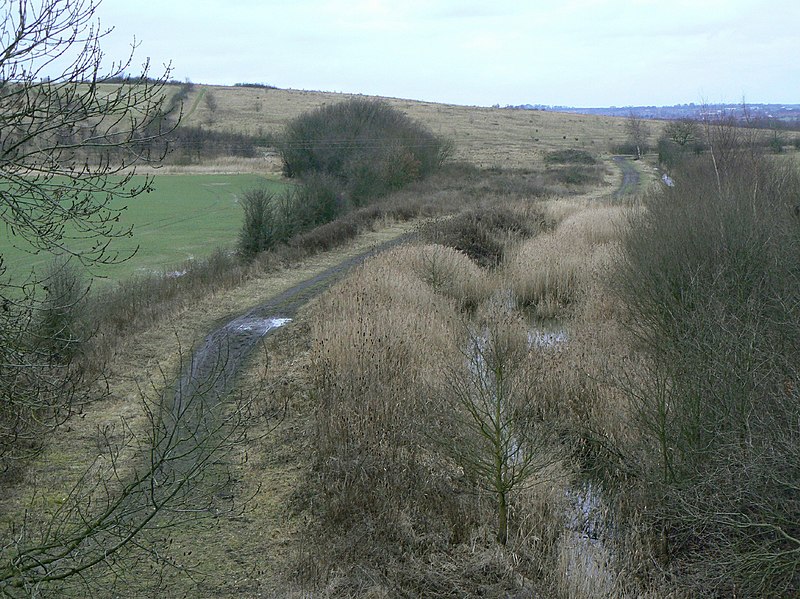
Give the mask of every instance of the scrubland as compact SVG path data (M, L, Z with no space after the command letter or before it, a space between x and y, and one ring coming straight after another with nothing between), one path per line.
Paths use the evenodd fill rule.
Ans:
M511 239L501 266L483 270L463 253L436 243L412 245L375 258L321 298L310 310L311 341L310 358L315 376L311 392L318 401L315 428L316 464L302 496L316 505L308 539L329 539L311 551L303 572L326 593L337 595L426 594L441 596L529 596L599 596L634 591L611 567L611 546L595 550L585 538L582 519L602 518L590 513L575 516L573 503L582 483L582 434L588 421L608 432L625 430L625 410L614 410L614 394L603 383L606 363L622 336L613 325L615 308L604 288L616 251L615 228L626 224L620 207L591 206L576 200L568 210L549 200L537 206L549 227L527 239ZM510 496L510 532L504 545L495 543L496 510L494 493L474 481L480 475L463 456L458 403L453 404L453 386L474 376L463 362L465 349L476 330L491 344L505 344L509 335L517 340L519 359L508 364L525 378L526 409L536 413L537 450L549 456ZM550 340L536 342L543 332L556 333ZM513 401L521 401L522 390L515 387Z
M228 400L241 419L240 434L196 485L210 500L199 509L146 532L129 550L109 558L103 572L35 589L45 595L263 597L604 597L791 596L798 588L796 325L796 174L767 157L742 150L698 157L676 172L676 188L660 187L652 163L636 164L642 179L636 189L619 196L620 173L609 159L609 147L625 140L623 120L387 100L454 143L453 157L440 171L239 264L223 254L176 281L133 282L105 300L90 358L103 364L100 391L57 431L36 458L4 479L3 518L11 531L30 529L51 526L76 500L63 491L102 453L151 427L148 410L207 331L301 281L389 239L408 236L409 242L370 258L293 315L294 321L268 335L245 365ZM290 118L343 96L269 89L195 86L188 96L187 122L252 135L272 135ZM275 154L240 161L242 169L277 170ZM121 449L113 472L136 470Z

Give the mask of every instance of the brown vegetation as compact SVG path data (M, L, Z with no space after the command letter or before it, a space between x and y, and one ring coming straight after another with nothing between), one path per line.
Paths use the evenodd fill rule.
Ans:
M247 506L202 523L194 521L145 537L148 550L165 558L155 567L132 552L86 587L66 585L65 592L142 594L467 597L472 596L619 597L792 593L796 586L796 450L795 353L796 235L790 201L798 189L791 173L774 169L755 153L726 146L726 128L706 128L716 152L676 176L676 187L623 206L611 195L613 176L599 155L625 138L624 121L387 100L456 142L456 155L469 158L320 227L297 234L246 264L223 252L179 277L129 281L91 308L96 345L83 347L89 359L108 356L106 401L88 403L4 489L3 521L15 526L27 505L40 511L25 526L47 523L66 512L62 480L76 481L98 448L116 446L120 481L134 469L125 435L142 435L152 423L141 406L154 405L157 389L145 385L155 371L175 372L180 354L218 320L245 309L321 268L367 249L388 225L396 236L418 229L417 241L370 260L300 313L295 324L270 338L248 364L237 390L253 419L238 429L243 436L216 471L224 481L207 479L198 486L216 502ZM260 88L213 88L213 102L198 102L204 86L194 86L185 96L208 127L258 134L275 132L289 117L343 96ZM75 336L59 322L69 348Z
M470 162L483 168L496 167L524 168L536 164L540 165L546 152L571 147L584 150L594 155L608 153L611 147L626 142L625 118L588 116L542 111L512 110L439 104L391 98L382 98L388 105L396 108L434 133L454 142L454 160ZM268 88L207 86L194 85L185 102L190 107L205 90L213 93L217 103L213 125L206 126L211 130L240 133L258 138L278 134L289 120L312 110L360 96L312 91L288 90ZM187 126L200 125L206 117L206 112L198 110L193 114L187 114L183 121ZM275 154L272 159L276 171L280 168Z
M299 580L333 597L393 592L404 595L471 596L534 592L591 596L591 587L576 586L578 563L587 559L585 544L572 538L583 534L571 520L568 493L592 452L588 421L608 431L620 429L604 409L611 388L590 381L605 369L603 358L588 366L586 353L597 356L620 337L611 324L617 308L598 300L614 256L613 249L624 221L622 208L591 208L575 201L570 217L544 202L528 208L530 240L514 239L505 246L508 256L500 269L479 266L463 252L437 244L413 246L376 258L318 301L312 315L312 369L316 377L312 392L319 409L314 471L302 496L315 496L314 504L304 503L315 520L308 537L327 539L310 553ZM571 289L570 312L558 311L570 343L540 344L525 303L517 299L518 288L530 287L523 264L535 271L546 257L529 247L537 242L553 256L568 249L584 267L564 274L557 264L550 265L551 277L535 277L544 298L561 298L565 280ZM497 437L481 431L482 405L490 405L497 395L482 396L474 386L475 369L502 364L490 380L506 389L498 406L506 423ZM531 464L530 474L507 486L485 485L482 455L505 455L510 468ZM474 224L479 211L446 220L447 239L474 238ZM530 457L506 445L508 430ZM624 590L625 584L616 578L603 588ZM495 546L498 528L506 549ZM482 347L480 360L467 349ZM552 231L541 228L548 218Z

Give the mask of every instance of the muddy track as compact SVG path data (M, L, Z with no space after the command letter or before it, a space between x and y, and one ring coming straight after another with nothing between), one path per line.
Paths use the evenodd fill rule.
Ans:
M634 164L627 158L623 156L614 156L612 161L622 170L623 178L619 189L614 193L613 198L618 201L625 196L633 193L638 189L640 181L640 175Z
M177 387L164 400L167 404L170 424L166 427L165 438L170 438L173 445L168 451L194 457L187 460L178 460L171 463L172 475L181 474L180 470L191 470L196 467L197 456L193 446L203 442L203 431L215 431L219 410L215 409L225 395L232 391L237 374L251 352L264 337L293 318L300 308L339 279L352 268L370 257L411 240L415 234L410 233L376 246L369 251L344 261L233 318L228 319L209 333L193 353L191 360L183 369Z

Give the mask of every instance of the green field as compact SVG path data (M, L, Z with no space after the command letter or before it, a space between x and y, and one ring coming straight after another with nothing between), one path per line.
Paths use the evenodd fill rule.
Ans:
M262 186L279 190L285 187L284 183L255 174L173 175L156 175L153 192L113 204L114 208L128 204L120 219L121 226L133 225L133 237L114 240L109 249L125 257L135 250L133 258L117 264L94 268L92 274L101 277L97 284L103 285L103 281L117 281L135 274L175 270L188 260L209 256L217 247L231 247L235 244L242 221L242 211L237 200L246 189ZM40 271L52 258L45 254L34 255L24 250L24 245L18 240L10 239L6 231L0 231L0 251L8 267L8 274L17 279L33 269ZM137 176L131 184L141 186L142 178Z

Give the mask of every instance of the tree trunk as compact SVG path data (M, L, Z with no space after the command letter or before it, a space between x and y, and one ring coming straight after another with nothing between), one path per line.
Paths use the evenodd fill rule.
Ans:
M498 494L498 525L497 540L500 544L505 545L508 537L508 511L507 500L505 491L500 491Z

